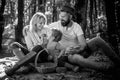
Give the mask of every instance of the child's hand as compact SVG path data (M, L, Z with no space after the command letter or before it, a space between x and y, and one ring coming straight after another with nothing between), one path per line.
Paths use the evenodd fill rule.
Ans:
M0 74L0 78L2 78L6 76L6 74L7 73L3 72L1 73Z

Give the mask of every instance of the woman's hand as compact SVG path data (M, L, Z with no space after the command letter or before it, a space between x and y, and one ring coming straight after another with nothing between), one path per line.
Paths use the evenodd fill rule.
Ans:
M43 42L42 45L44 47L46 47L48 43L47 35L46 34L42 34L41 37Z

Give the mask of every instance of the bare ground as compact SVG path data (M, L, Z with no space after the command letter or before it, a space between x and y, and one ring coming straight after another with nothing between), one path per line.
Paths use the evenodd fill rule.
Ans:
M69 71L61 73L56 73L42 74L35 72L33 68L29 67L23 67L19 69L14 75L9 77L10 76L6 77L6 79L8 78L10 80L116 80L117 76L118 78L117 74L119 74L119 70L118 72L119 69L115 70L117 69L115 69L111 71L102 72L89 69L83 69L83 68L81 69L77 72ZM4 46L3 49L0 54L0 58L9 57L15 56L11 53L12 52L8 50L6 46ZM119 80L120 78L118 79Z

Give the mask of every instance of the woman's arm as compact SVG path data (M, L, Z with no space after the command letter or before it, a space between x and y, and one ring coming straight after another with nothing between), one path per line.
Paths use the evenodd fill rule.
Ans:
M28 36L24 36L24 37L28 50L31 50L34 46L34 45L30 36L31 35L26 35Z

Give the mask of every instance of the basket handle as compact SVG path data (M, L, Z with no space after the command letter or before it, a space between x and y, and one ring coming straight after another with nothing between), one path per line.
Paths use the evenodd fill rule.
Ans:
M46 48L42 49L44 50L38 51L40 52L36 55L35 62L35 67L37 67L37 63L39 55L44 51L47 51L48 52Z

